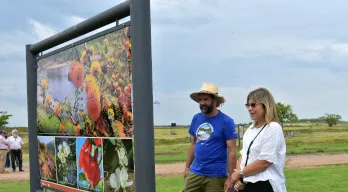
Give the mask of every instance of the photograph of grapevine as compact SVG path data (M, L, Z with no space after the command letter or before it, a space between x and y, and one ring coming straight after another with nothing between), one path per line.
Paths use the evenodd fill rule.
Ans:
M129 35L129 28L125 27L114 32L107 34L47 57L43 58L38 61L37 96L37 113L38 135L51 135L101 137L115 137L128 138L132 137L133 130L132 125L133 118L131 97L132 93L131 71L131 43Z

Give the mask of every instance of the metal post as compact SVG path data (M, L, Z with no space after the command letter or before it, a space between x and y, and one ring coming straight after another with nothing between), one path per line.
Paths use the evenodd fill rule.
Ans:
M38 153L37 130L37 120L36 122L37 116L36 110L37 104L37 65L36 56L29 50L31 45L26 45L26 50L27 84L27 94L28 116L28 126L29 148L29 152L30 174L30 191L34 192L42 189L40 183L40 175L39 170Z
M130 11L131 9L131 26L132 58L132 72L134 112L134 141L135 149L134 147L135 159L135 182L137 191L148 192L152 192L156 191L155 180L154 146L154 134L153 111L152 64L151 47L151 33L150 10L150 0L131 0Z

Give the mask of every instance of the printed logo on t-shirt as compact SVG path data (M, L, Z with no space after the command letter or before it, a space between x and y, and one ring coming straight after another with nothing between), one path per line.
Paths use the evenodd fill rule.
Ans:
M209 123L206 122L206 123L201 124L197 130L196 133L196 137L198 141L204 141L208 139L209 139L209 138L214 130L213 126Z

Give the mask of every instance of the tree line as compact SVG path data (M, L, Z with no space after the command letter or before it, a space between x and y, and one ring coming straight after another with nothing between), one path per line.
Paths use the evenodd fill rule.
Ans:
M297 115L297 114L294 113L292 109L292 106L288 104L284 104L280 102L278 102L276 103L277 107L277 110L280 120L282 124L287 123L327 123L329 127L331 127L339 123L346 123L348 122L340 121L342 119L341 115L328 113L325 113L325 115L318 118L311 118L299 119Z
M280 121L282 124L287 123L327 123L329 127L331 127L340 123L348 124L348 122L344 121L341 121L342 119L341 115L337 114L325 113L325 115L317 118L309 118L299 119L297 114L293 112L292 106L288 104L280 103L282 102L277 102L276 105ZM0 129L3 129L8 123L9 118L13 115L7 113L7 111L0 111Z

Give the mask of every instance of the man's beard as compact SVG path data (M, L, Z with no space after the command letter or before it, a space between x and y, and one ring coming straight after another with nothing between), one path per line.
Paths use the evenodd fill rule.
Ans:
M213 109L213 105L200 105L201 112L207 115L211 113L212 113Z

